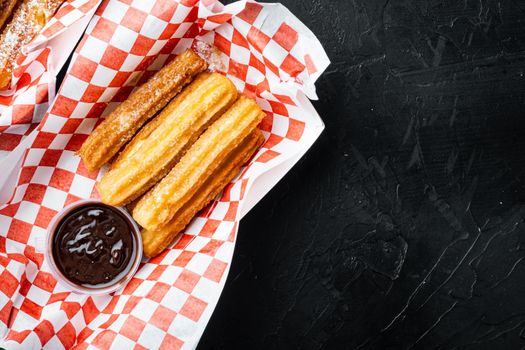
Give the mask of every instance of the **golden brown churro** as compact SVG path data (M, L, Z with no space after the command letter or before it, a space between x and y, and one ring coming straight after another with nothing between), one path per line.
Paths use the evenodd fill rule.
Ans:
M11 78L14 64L22 47L30 42L41 30L52 17L64 0L23 0L14 12L11 19L2 32L0 39L0 89L4 89L8 88L11 82ZM2 7L2 12L3 22L7 19L15 4L11 1L2 1L2 5L6 5L5 12Z
M13 11L13 10L15 6L18 2L18 0L0 0L0 28L3 27L9 17Z
M108 173L102 178L97 188L104 203L119 206L125 205L144 193L169 172L187 150L207 128L211 124L231 106L237 98L237 90L229 79L218 73L203 72L187 87L153 120L140 131L125 148L114 163Z
M255 128L265 115L254 100L241 96L234 105L205 131L164 179L159 182L152 190L144 195L138 202L133 211L133 217L141 226L151 231L155 231L166 225L174 216L191 198L194 193L217 168L224 157L242 142Z
M256 129L222 161L216 170L196 191L186 205L176 212L173 218L168 224L158 231L141 230L144 252L147 257L153 257L159 254L173 242L179 232L187 226L195 215L218 195L221 191L239 172L241 168L252 156L255 152L264 142L264 138L260 130Z
M191 50L188 50L178 56L137 89L106 118L92 133L83 144L78 153L82 158L87 169L91 171L98 169L116 155L123 145L129 141L144 123L152 117L160 110L191 81L198 74L204 71L207 67L207 63Z

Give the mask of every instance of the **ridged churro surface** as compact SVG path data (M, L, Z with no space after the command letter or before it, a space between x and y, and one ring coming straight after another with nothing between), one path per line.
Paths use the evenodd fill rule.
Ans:
M190 199L195 192L217 168L224 157L236 147L253 131L265 115L254 100L241 96L231 108L206 130L187 152L176 166L151 190L139 200L133 211L133 218L143 227L152 231L158 230L169 222L174 216Z
M161 113L141 130L124 149L110 169L104 176L97 187L103 202L107 204L120 206L125 205L144 193L169 172L187 150L207 128L211 124L233 104L237 98L237 90L230 80L218 73L203 72L173 100Z
M0 28L2 28L13 11L15 7L18 2L18 0L0 0Z
M141 230L142 238L144 250L144 254L149 257L153 257L159 254L173 242L179 232L185 228L196 214L216 197L222 190L239 172L241 168L252 156L265 140L260 129L256 129L220 163L219 167L215 171L194 194L190 200L177 212L169 223L158 231Z
M116 155L122 147L132 138L142 125L168 104L171 99L181 91L183 87L191 82L196 75L204 71L207 67L207 63L191 50L188 50L178 56L138 88L105 119L92 133L83 144L78 153L81 157L87 169L92 171L98 169Z

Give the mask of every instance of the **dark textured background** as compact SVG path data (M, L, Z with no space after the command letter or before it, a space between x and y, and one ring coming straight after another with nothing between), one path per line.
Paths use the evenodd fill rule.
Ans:
M326 123L326 130L308 154L242 222L233 264L224 291L198 349L520 349L525 347L525 153L525 0L488 1L358 0L280 0L309 26L323 43L333 63L317 84L320 100L314 104Z

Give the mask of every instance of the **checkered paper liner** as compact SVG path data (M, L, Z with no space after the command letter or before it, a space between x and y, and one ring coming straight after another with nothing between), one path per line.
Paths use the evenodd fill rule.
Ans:
M84 31L100 0L68 0L62 4L52 19L48 22L39 35L23 48L14 70L11 89L0 92L0 161L11 151L36 127L44 115L55 95L55 81L56 75L68 57L74 51L74 46Z
M0 211L0 330L3 337L0 346L11 349L188 349L195 348L221 293L232 258L239 220L288 170L308 149L323 129L323 124L306 96L315 97L314 82L329 63L321 45L309 30L281 5L241 1L225 6L216 0L143 1L107 0L99 7L77 49L57 97L35 132L35 139L24 155L11 199ZM67 292L53 277L39 247L46 237L46 228L53 216L66 205L82 198L98 197L94 185L102 173L88 172L75 153L100 119L127 97L134 87L143 82L175 55L191 47L199 50L209 44L218 47L222 70L244 94L254 97L267 114L260 126L267 141L237 178L229 184L220 197L198 215L173 246L157 257L145 262L127 286L110 295L91 297Z

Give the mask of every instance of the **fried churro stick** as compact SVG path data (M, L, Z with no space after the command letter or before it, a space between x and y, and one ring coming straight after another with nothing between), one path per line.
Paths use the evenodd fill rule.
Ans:
M22 47L27 44L37 35L58 9L65 0L23 0L14 12L11 19L4 29L0 37L0 89L4 89L8 88L11 82L11 78L14 64ZM5 16L4 22L9 15L9 11L13 9L14 5L12 1L8 1L5 10L2 7L2 15ZM2 4L6 3L3 0Z
M110 160L134 135L144 123L156 114L160 110L176 95L181 91L184 86L191 82L196 75L207 69L207 63L191 50L187 50L163 68L137 89L106 118L92 133L83 144L78 152L88 170L93 171L99 168Z
M9 17L13 11L13 10L15 6L18 2L18 0L0 0L0 28L3 27Z
M126 205L144 193L169 172L187 150L207 128L211 124L231 106L237 98L237 91L233 83L227 78L218 73L203 72L187 87L153 120L140 131L125 148L114 163L108 173L106 173L97 186L102 201L107 204L121 206Z
M237 102L222 116L208 128L164 179L159 182L154 188L139 200L133 211L133 217L141 226L151 231L155 231L166 225L174 216L176 212L188 202L193 194L217 168L221 160L238 145L253 131L265 115L254 100L241 96Z
M252 156L265 140L260 129L256 129L233 151L222 161L219 167L193 195L186 205L181 208L170 222L158 231L154 231L142 230L143 252L148 257L153 257L159 254L165 249L172 244L178 233L184 229L198 212L212 201L222 190L239 172L241 168Z

